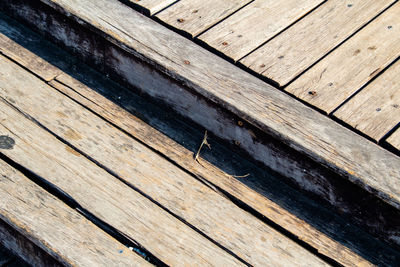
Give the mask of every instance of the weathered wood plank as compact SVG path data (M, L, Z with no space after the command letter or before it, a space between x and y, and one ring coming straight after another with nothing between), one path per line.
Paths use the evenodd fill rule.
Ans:
M400 122L400 85L399 81L400 73L400 61L398 61L375 80L352 98L333 114L335 116L341 120L377 141L380 141L382 137L383 137Z
M149 15L152 15L167 7L175 2L180 1L178 0L125 0L132 4L140 7L144 9L148 12Z
M400 131L398 128L394 133L390 135L390 136L387 140L388 143L399 151L400 151Z
M380 12L394 2L389 0L381 1L368 0L344 1L333 1L329 0L314 11L282 33L240 61L244 65L256 72L276 82L281 86L284 86L304 71L314 63L363 26Z
M109 266L113 265L136 266L151 266L144 259L102 231L75 211L53 196L0 159L0 195L2 200L0 204L0 218L27 237L43 250L66 266ZM24 259L37 266L37 262L32 262L32 257L21 254ZM3 153L4 146L0 149ZM7 243L7 239L2 241Z
M69 195L85 209L115 228L144 247L167 264L191 264L212 265L227 264L235 266L242 265L223 250L216 246L146 198L130 188L88 160L72 148L60 142L53 136L20 114L2 100L0 101L1 115L0 132L14 139L15 145L12 150L2 150L3 154L39 175ZM72 138L80 138L72 129L69 133Z
M325 112L330 113L361 87L374 77L400 55L400 21L397 16L400 12L400 4L396 3L371 23L313 67L288 86L285 90L312 105L317 107Z
M145 122L152 123L151 127L128 112L145 114L145 108L148 104L139 105L139 109L133 109L138 102L144 102L144 100L125 89L103 78L101 74L90 70L87 66L80 65L67 71L70 75L63 73L49 83L62 92L116 125L144 143L161 153L190 172L218 186L239 199L276 223L308 243L323 254L346 266L358 264L368 265L368 263L354 252L347 248L351 243L342 245L288 211L267 198L260 195L251 190L236 179L206 161L202 161L201 165L193 160L193 153L183 146L157 131L153 128L155 123L160 128L165 130L165 121L159 121L152 119ZM45 51L50 48L46 43L39 47ZM153 106L146 109L154 109L154 113L161 112ZM114 95L112 101L104 97ZM85 83L83 83L70 76L71 74ZM120 100L118 104L112 102ZM181 125L181 121L176 123ZM120 107L122 103L126 104Z
M100 44L108 50L99 55L107 54L107 63L101 62L95 65L101 70L111 74L142 92L171 106L174 110L200 124L224 140L240 142L240 147L249 152L252 157L287 177L299 187L339 208L346 202L346 209L340 210L363 225L371 228L373 233L378 235L383 234L385 240L397 240L391 238L393 231L383 233L381 223L364 224L367 218L386 218L389 222L398 216L360 216L365 210L349 204L361 199L352 199L350 192L340 190L356 187L365 194L371 193L396 207L400 207L398 180L392 178L400 176L399 159L392 154L382 149L291 98L245 72L149 19L115 1L77 2L43 0L46 5L32 4L28 1L16 0L12 2L0 2L1 7L20 19L28 23L39 22L32 25L87 60L87 50L78 51L80 46L93 39L81 39L91 30L110 41ZM99 58L96 51L89 60L90 64ZM236 124L238 117L244 121L244 128ZM65 16L55 14L49 7L55 8ZM366 208L388 207L385 203ZM59 32L59 28L67 27L69 31ZM335 193L339 193L340 198L336 200ZM91 43L92 47L99 48L95 43Z
M0 96L8 100L20 110L37 120L47 128L120 177L133 186L137 188L175 214L206 234L250 264L258 265L272 262L277 265L284 264L304 264L301 258L308 257L307 265L324 264L321 260L238 207L160 156L136 141L130 138L112 126L68 98L52 89L24 71L4 60L1 64L0 77L10 77L1 79ZM283 255L281 251L290 251L290 255ZM211 253L207 249L203 249L204 253Z
M117 96L122 94L124 99L131 93L125 92L123 88L116 86L112 87L109 85L103 88L91 82L86 80L86 85L66 74L57 77L58 81L52 81L51 85L80 103L126 131L138 139L169 158L187 170L221 188L236 197L262 214L274 222L292 233L318 250L318 252L323 254L346 266L357 266L357 264L368 266L370 263L340 243L334 240L272 201L248 188L242 183L232 176L206 161L202 160L200 164L193 160L193 153L178 143L172 140L135 117L125 109L130 109L129 104L125 106L121 107L104 97L96 91L102 92L105 94L112 92ZM92 90L94 86L97 90ZM130 101L136 98L132 97Z
M256 0L251 3L214 27L199 36L198 38L215 49L236 61L240 59L255 49L306 14L323 1L319 0L311 0L301 1L291 0L282 2L271 0Z
M175 28L190 34L193 37L208 29L234 12L251 1L252 0L226 0L222 1L208 0L182 0L156 15L156 17Z
M18 62L23 66L33 71L42 78L47 81L51 80L62 72L61 70L55 67L49 62L53 62L57 61L57 65L59 66L72 64L74 62L62 61L59 60L60 55L66 55L61 53L58 54L52 53L55 47L51 45L45 44L49 49L49 53L42 53L38 58L31 50L38 51L44 44L43 39L33 35L26 29L20 27L16 27L16 24L2 14L0 14L0 52L10 58Z

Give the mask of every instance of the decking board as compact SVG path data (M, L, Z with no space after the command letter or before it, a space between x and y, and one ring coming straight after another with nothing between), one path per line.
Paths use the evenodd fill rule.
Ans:
M400 130L398 129L392 134L391 134L387 140L388 143L399 151L400 151Z
M121 74L118 78L129 78L128 82L157 99L161 99L172 106L175 110L212 130L220 137L226 140L241 140L240 146L248 151L257 159L271 162L271 167L278 171L290 171L296 179L311 178L296 165L289 165L293 168L279 168L289 163L287 158L275 158L278 150L274 150L274 155L270 156L268 147L246 134L246 128L233 127L230 123L228 128L218 120L218 115L210 111L210 106L206 106L205 113L199 108L192 114L190 105L183 106L179 98L193 99L191 93L196 92L196 99L201 96L226 109L279 140L279 144L283 142L298 152L304 154L353 182L397 207L397 193L391 191L395 182L391 177L399 175L397 158L386 151L382 150L312 110L307 108L251 76L235 68L195 45L152 22L126 10L114 2L98 3L97 7L93 5L80 9L87 2L79 2L75 7L63 2L56 9L111 41L117 46L122 46L126 53L151 65L151 71L145 68L142 61L138 63L128 57L113 58L111 62L120 64L121 69L114 69L115 73ZM97 9L118 11L119 17L126 15L127 21L117 20L110 22L110 15L102 17L103 21L91 17L85 10ZM49 31L55 25L39 25L40 31L45 31L56 39L60 40L56 33ZM178 87L159 73L186 86ZM150 73L154 79L149 83L142 77ZM155 86L161 81L165 81L165 88ZM366 159L364 153L368 151L368 164L362 164ZM25 14L30 14L28 4L24 10ZM201 98L196 104L205 107ZM146 31L136 25L147 25ZM180 92L170 98L175 89ZM25 21L30 21L31 17L24 17ZM320 181L318 177L311 176L316 181ZM54 2L45 2L55 7ZM19 17L19 10L13 14ZM321 189L320 193L327 193ZM381 178L378 182L375 177ZM97 28L93 29L94 23Z
M377 141L378 142L396 126L400 123L400 85L399 81L400 73L400 60L388 69L381 75L352 98L333 114L335 116L346 123Z
M351 242L342 245L322 232L324 231L333 232L325 228L321 231L279 205L245 186L235 178L201 158L201 164L193 160L193 152L153 128L154 123L158 125L157 129L166 129L163 121L150 120L151 126L129 113L143 112L144 106L140 106L138 110L134 108L133 102L144 102L144 100L125 89L105 79L86 66L79 64L79 68L74 65L67 69L68 74L64 72L49 83L60 91L115 125L124 130L142 142L148 145L183 168L208 182L210 182L236 197L259 212L312 246L326 256L346 266L355 266L359 264L368 265L370 264L354 252ZM57 58L65 57L66 62L72 59L69 55L64 55L63 51L47 42L41 42L41 47L34 46L29 59L22 57L18 57L18 63L24 65L26 61L37 61L38 56L50 50L57 54ZM11 47L18 46L19 38L25 38L35 34L18 27L14 31L22 32ZM28 69L39 76L40 70L33 66ZM6 27L10 28L17 26L4 22ZM64 62L57 61L61 68L66 66ZM115 96L108 100L107 96ZM163 111L155 110L156 114ZM176 121L177 125L182 123Z
M30 75L24 74L15 67L2 63L2 73L5 77L13 75L15 79L28 81L25 85L21 82L8 81L6 89L0 90L0 95L12 102L15 107L37 120L47 128L115 174L156 201L187 222L203 232L214 240L251 264L265 264L270 261L278 265L287 260L288 264L305 264L300 260L305 257L309 258L308 264L323 264L323 262L295 243L261 222L192 177L139 143L123 134L102 120L53 89L31 80ZM209 250L203 249L209 261L213 261ZM291 252L287 256L283 256L279 249ZM35 90L17 90L22 86L27 89L34 86ZM62 124L58 121L62 116ZM175 254L176 260L180 259Z
M2 201L0 201L0 219L13 226L51 256L66 266L108 266L112 265L137 266L151 266L148 262L108 235L65 204L34 183L22 174L0 159L0 194ZM23 251L19 251L19 256L24 257L26 261L37 266L42 266L40 260L32 261L36 257L27 255ZM3 240L1 242L11 246L11 240ZM2 124L2 133L4 128Z
M148 12L149 15L152 15L160 11L175 2L180 1L178 0L126 0L126 2L130 2L131 4L139 6Z
M369 81L379 74L379 72L395 60L400 54L400 21L397 16L400 12L400 4L396 3L372 22L350 39L330 54L285 88L285 90L308 103L328 113L330 113L353 94Z
M251 1L252 0L226 0L222 1L208 0L180 0L180 1L159 13L156 17L171 26L187 33L194 37L211 27Z
M5 155L59 188L70 196L84 208L99 218L120 231L155 255L166 264L200 264L204 265L221 264L227 264L235 266L243 265L224 251L146 198L121 182L101 168L88 160L72 148L61 142L45 130L26 118L20 113L1 100L2 120L0 131L15 140L15 147L11 150L1 151ZM71 136L78 137L71 132Z
M228 18L224 20L214 27L201 34L198 38L207 44L235 61L240 59L255 49L306 14L322 2L321 0L312 0L300 1L292 0L283 2L271 0L256 0Z
M254 71L272 80L281 86L284 86L299 75L309 67L362 27L388 6L394 2L389 0L383 1L364 0L349 1L335 1L329 0L304 18L240 61L244 65Z

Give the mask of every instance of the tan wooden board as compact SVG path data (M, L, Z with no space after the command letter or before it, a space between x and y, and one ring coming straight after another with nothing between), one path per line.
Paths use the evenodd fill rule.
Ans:
M398 61L375 80L352 98L333 114L335 116L346 123L365 134L377 141L379 141L400 122L400 85L399 81L400 75L400 61Z
M387 140L388 143L399 151L400 151L400 131L398 128Z
M156 17L175 28L190 34L192 36L196 36L211 27L251 1L252 0L226 0L222 1L208 0L180 0L180 1L156 15Z
M133 4L141 7L148 11L149 14L152 15L156 13L170 5L179 0L128 0L129 2Z
M237 128L233 131L224 131L232 127L219 122L215 111L196 109L196 106L184 106L180 101L180 97L192 100L191 91L212 101L286 144L296 151L337 173L349 181L354 182L362 188L398 208L400 202L398 180L392 177L399 177L399 161L397 157L335 123L330 119L294 100L290 97L191 42L121 4L117 1L75 2L68 0L55 0L43 2L52 7L58 7L59 11L77 21L85 27L89 27L118 46L149 64L151 71L140 65L131 64L137 68L121 68L128 66L126 58L115 58L121 66L116 72L133 86L168 104L181 114L191 119L210 130L225 140L241 140L241 147L247 151L252 151L251 155L278 172L287 175L287 171L293 171L290 176L300 180L306 178L298 165L289 165L293 168L280 168L293 162L282 157L278 158L273 155L265 157L266 148L249 134ZM39 27L60 41L63 37L45 27ZM187 87L181 88L169 83L161 74ZM165 81L164 85L157 88L157 82ZM16 16L20 16L17 9L13 9ZM179 94L175 94L171 98L171 93L179 90ZM263 153L254 148L263 148ZM152 80L147 79L151 73ZM198 105L205 104L199 100ZM31 21L28 16L25 21Z
M134 136L151 147L177 163L190 172L221 188L255 209L269 219L292 233L318 250L318 252L323 254L346 266L368 266L370 263L340 243L334 240L272 201L248 188L242 183L232 176L224 172L215 166L204 160L199 164L193 160L193 153L183 146L147 125L142 121L133 116L133 115L104 97L89 87L76 80L67 74L64 74L57 77L58 81L52 81L51 85L80 103ZM122 91L125 89L116 87L114 91Z
M276 82L283 87L296 77L338 45L367 23L375 16L394 2L390 0L380 1L375 1L371 0L339 1L329 0L314 11L282 33L244 58L240 62L254 71Z
M144 259L108 235L75 211L34 183L22 174L0 159L0 196L2 200L0 203L0 218L16 228L20 233L26 236L37 245L64 265L77 266L109 266L113 265L136 266L151 266ZM0 153L4 150L0 148Z
M328 113L330 113L382 70L396 59L400 54L400 22L398 15L400 12L400 4L398 2L350 39L305 73L287 87L286 90L290 93L312 105Z
M0 104L1 112L1 121L0 130L2 134L7 135L14 140L15 146L10 150L2 150L3 154L22 165L68 194L85 209L115 228L144 247L165 263L174 265L179 264L222 265L226 264L236 266L241 264L227 253L143 196L115 178L104 170L88 160L72 148L62 143L49 133L34 123L27 119L21 114L1 100ZM78 134L71 130L67 133L73 138L79 138Z
M199 36L199 39L215 49L236 61L240 59L270 39L303 16L322 2L321 0L312 0L300 1L292 0L286 1L260 0L256 0L228 18Z
M323 254L346 266L368 265L369 263L345 246L327 236L323 233L272 201L248 188L236 179L206 161L202 160L200 164L193 160L193 152L159 132L134 116L123 108L101 95L98 91L116 92L118 96L122 93L130 95L134 99L133 94L121 87L102 79L86 66L87 73L78 69L72 73L84 76L86 85L65 73L58 76L50 84L82 105L123 129L142 142L148 145L192 173L218 186L239 199L276 223L308 243ZM18 57L18 63L23 65L25 60L38 61L38 56L32 53L29 59ZM42 43L41 49L45 51L57 49L46 43ZM28 68L38 76L41 69ZM24 38L31 37L32 33L24 32ZM18 45L19 39L15 39L13 46ZM7 23L6 28L16 27Z
M33 117L47 128L114 173L143 192L175 214L189 223L246 261L252 264L264 264L271 261L279 265L285 262L303 265L302 258L308 257L307 265L314 264L323 264L323 262L310 253L238 207L186 173L133 139L130 138L121 132L68 98L42 83L16 66L2 62L2 68L3 76L8 77L12 76L16 79L7 80L7 89L0 90L0 95L12 103L19 109ZM282 255L282 251L290 251L290 255ZM202 253L210 253L207 249L203 249ZM214 257L219 260L220 255ZM208 261L214 258L209 256Z

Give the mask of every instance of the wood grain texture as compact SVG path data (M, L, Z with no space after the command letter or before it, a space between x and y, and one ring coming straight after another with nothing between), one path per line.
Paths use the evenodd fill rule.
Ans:
M393 177L400 177L399 159L388 152L372 144L313 110L295 101L290 97L205 50L186 39L171 32L163 27L115 1L77 2L70 0L42 0L46 3L74 19L84 24L96 25L98 32L115 43L120 43L126 50L162 72L215 103L225 108L298 151L358 184L396 207L400 207L400 195L396 188L400 188ZM202 125L210 121L211 113L194 116L180 112ZM132 85L148 90L139 83L132 83ZM214 130L217 135L226 140L224 135ZM255 152L254 156L262 161L262 157ZM145 29L137 25L147 25ZM248 146L243 148L252 151ZM127 18L120 21L120 17ZM113 14L108 13L113 10Z
M398 2L342 45L288 86L285 90L312 105L330 114L337 107L397 58L400 54L400 21L397 16L400 12L400 4Z
M105 233L65 204L34 183L0 159L0 193L2 201L0 203L0 218L14 227L50 255L66 266L108 266L112 265L137 266L151 266L145 260Z
M193 37L208 29L234 12L251 1L252 0L226 0L222 1L208 0L182 0L156 15L157 18L179 30L183 31L189 34Z
M158 12L168 6L179 0L126 0L133 4L139 6L147 11L149 15L152 15Z
M70 38L78 42L84 39L76 40L77 28L85 34L85 27L91 29L125 51L125 57L110 57L113 61L111 65L119 80L126 80L141 91L168 104L178 112L210 130L225 141L240 140L240 147L251 153L252 157L297 182L302 189L317 195L328 201L337 207L342 205L342 198L338 203L328 181L328 188L323 188L326 183L324 173L314 171L314 165L304 165L304 159L312 160L314 164L328 168L337 175L342 175L335 185L352 182L361 188L386 201L395 207L399 207L396 177L400 177L398 158L355 134L334 123L329 119L297 102L261 81L150 20L114 1L97 2L93 3L84 2L68 3L68 1L43 1L79 24L65 25L65 17L54 16L37 6L32 7L29 2L19 0L3 6L16 16L29 23L39 20L44 23L35 24L41 32L45 33L64 45L69 32L59 32L58 26L74 30ZM246 128L238 127L232 117L221 117L222 111L231 112L268 135L268 139L259 140ZM73 51L86 58L86 50L78 51L73 48ZM283 145L290 147L292 153L283 155L287 148L282 150ZM45 22L37 14L49 17ZM96 10L97 17L87 10ZM205 103L212 102L220 107L212 106ZM353 219L360 213L350 213ZM379 223L373 233L382 228ZM100 69L110 63L108 59L107 64L99 65ZM121 22L120 17L127 18ZM113 14L108 13L113 9Z
M379 76L379 77L353 97L332 115L335 116L346 123L372 138L376 141L380 141L387 133L400 123L400 86L399 82L400 72L400 60Z
M240 59L270 39L303 16L323 1L319 0L311 0L301 1L291 0L282 2L270 0L256 0L251 3L214 27L197 37L207 44L235 61Z
M206 234L223 246L227 248L250 264L265 264L271 262L277 265L284 264L304 264L301 259L305 257L309 258L307 265L324 264L321 260L235 205L195 179L188 174L136 141L130 138L107 123L56 91L40 82L31 75L11 64L2 62L2 77L13 77L16 81L6 80L8 85L2 85L5 89L0 89L0 95L25 113L37 120L47 128L108 169L123 179L128 183L137 188L175 214ZM286 255L282 254L283 251L291 252ZM50 98L52 104L48 104ZM23 87L27 89L16 89ZM209 253L204 249L204 253Z
M15 147L11 150L2 150L3 154L39 175L73 198L84 208L99 218L120 231L156 256L167 264L187 264L198 263L204 265L226 264L236 266L241 264L228 254L216 246L146 198L119 181L105 171L86 159L72 148L60 142L53 136L10 107L1 100L2 113L0 131L15 140ZM70 132L71 136L77 137L74 133Z
M169 158L190 172L221 188L255 209L266 217L295 235L312 246L323 254L346 266L367 266L371 264L340 243L330 238L312 226L286 210L274 202L250 189L242 183L232 176L206 161L202 160L200 165L193 160L193 153L188 149L159 132L134 116L124 109L129 109L129 105L121 107L106 98L96 91L103 91L105 95L106 91L113 92L117 95L123 94L124 99L128 94L124 89L117 86L113 87L102 88L87 80L86 85L66 74L57 77L57 81L52 81L51 85L83 105L119 127L125 130L133 136ZM92 90L94 86L97 90Z
M281 86L284 86L304 71L314 63L363 26L380 12L394 2L389 0L383 1L364 0L349 1L333 1L329 0L314 11L279 35L244 58L240 62L254 71L276 82Z
M388 143L399 151L400 151L400 131L398 128L394 133L390 135L390 136L387 140Z

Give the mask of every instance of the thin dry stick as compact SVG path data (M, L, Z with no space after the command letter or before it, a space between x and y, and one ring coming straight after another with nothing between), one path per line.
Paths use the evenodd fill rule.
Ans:
M196 154L194 159L200 164L202 163L200 163L198 157L199 159L200 152L202 148L204 145L208 146L209 149L211 149L211 147L207 140L208 136L207 134L207 130L206 130L201 144Z

